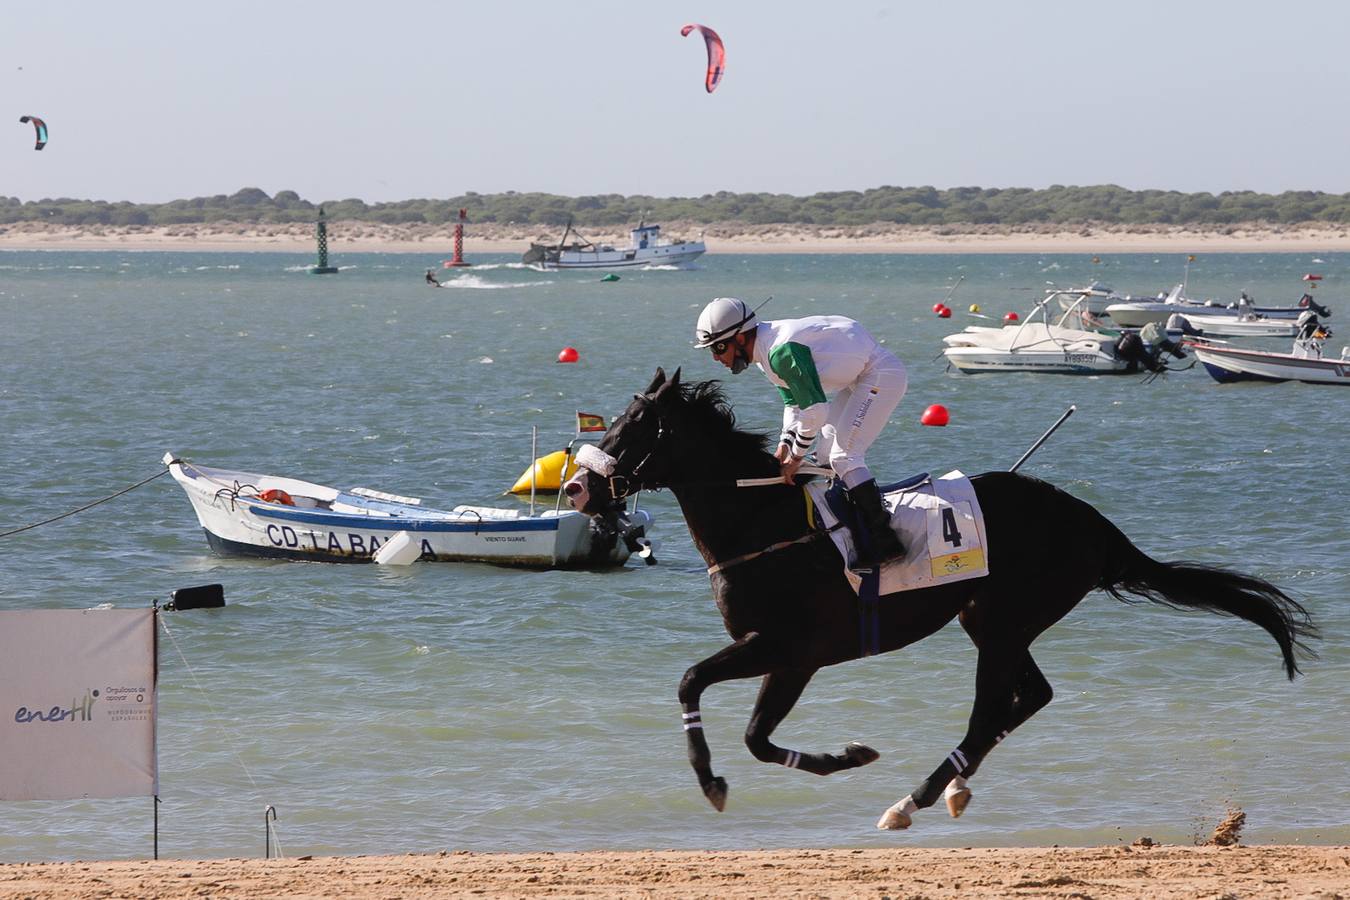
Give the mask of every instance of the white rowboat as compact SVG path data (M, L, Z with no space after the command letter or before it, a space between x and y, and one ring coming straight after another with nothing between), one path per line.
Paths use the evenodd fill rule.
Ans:
M410 558L432 561L475 561L535 568L589 568L622 565L632 552L644 549L644 535L652 520L643 509L594 519L571 510L548 510L533 516L522 510L460 505L449 511L423 507L420 500L362 488L341 490L293 478L206 467L166 454L162 461L187 495L212 548L223 554L336 562L372 562L381 548L392 541L410 548Z

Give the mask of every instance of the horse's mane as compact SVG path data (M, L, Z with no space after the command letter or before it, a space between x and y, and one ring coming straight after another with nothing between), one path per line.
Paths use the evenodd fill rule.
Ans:
M745 431L738 428L736 418L719 380L679 384L680 392L687 416L711 437L724 436L737 451L768 453L769 435Z

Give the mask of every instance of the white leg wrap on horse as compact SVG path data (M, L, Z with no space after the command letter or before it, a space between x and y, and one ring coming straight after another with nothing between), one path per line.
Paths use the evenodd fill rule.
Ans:
M785 759L783 765L789 768L796 768L799 766L801 755L799 751L791 750L787 750Z
M965 770L968 764L967 759L962 751L958 748L951 753L947 758L952 764L955 771L958 775Z
M907 795L903 800L889 808L878 821L877 828L884 830L900 830L907 829L912 823L912 816L918 811L918 807L912 797Z

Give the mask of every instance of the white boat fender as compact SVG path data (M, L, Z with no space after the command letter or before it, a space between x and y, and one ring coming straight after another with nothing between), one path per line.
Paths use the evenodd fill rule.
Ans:
M373 559L375 563L383 565L410 565L421 557L421 544L406 531L399 531L381 546L374 555Z

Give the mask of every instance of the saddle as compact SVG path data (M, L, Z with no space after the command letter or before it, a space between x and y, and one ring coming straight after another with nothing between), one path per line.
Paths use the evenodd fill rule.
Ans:
M934 480L927 472L881 488L884 505L892 511L891 523L906 548L905 556L885 561L880 572L878 593L883 595L988 575L986 539L982 512L969 478L956 469ZM856 512L841 482L836 479L825 482L812 481L804 486L812 513L813 525L828 533L845 561L845 574L856 593L864 580L847 568L855 559L853 539Z

